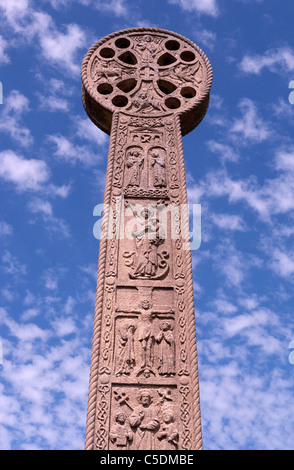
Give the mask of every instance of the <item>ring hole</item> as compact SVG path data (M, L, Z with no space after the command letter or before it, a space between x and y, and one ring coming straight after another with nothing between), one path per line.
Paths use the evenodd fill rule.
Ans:
M159 88L163 93L168 95L169 94L176 90L177 87L172 83L168 81L164 80L158 80L158 82L157 83Z
M127 97L126 97L122 95L116 95L112 100L113 105L114 105L118 107L125 107L127 105L128 101Z
M179 49L180 47L180 43L178 41L174 40L168 40L165 44L165 46L168 50L173 51L175 51Z
M196 90L194 88L190 87L183 87L181 90L181 95L185 98L189 99L193 98L196 94Z
M167 66L175 62L176 62L177 59L175 57L168 53L166 53L159 57L157 62L159 66Z
M100 49L100 53L101 57L108 59L114 57L115 53L116 52L112 49L108 47L107 47Z
M170 97L166 99L165 102L166 107L170 109L178 109L181 105L181 104L180 100L174 97Z
M126 93L128 93L133 90L136 86L137 83L135 79L128 79L124 80L119 83L117 83L117 87L122 91Z
M115 42L115 44L118 48L123 49L128 48L130 45L130 41L126 38L118 38Z
M134 65L137 64L137 60L135 56L131 52L127 51L118 57L123 62L130 65Z
M113 89L113 87L108 83L102 83L98 85L97 90L100 94L104 95L108 95L112 93Z
M180 56L183 61L190 62L194 60L195 58L195 54L191 51L183 51L180 55Z

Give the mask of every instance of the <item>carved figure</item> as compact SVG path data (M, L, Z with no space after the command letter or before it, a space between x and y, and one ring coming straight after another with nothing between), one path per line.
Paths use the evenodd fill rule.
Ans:
M137 407L135 407L129 419L130 425L134 430L135 434L135 438L134 442L135 450L139 450L146 449L151 450L155 449L155 435L160 427L160 423L158 415L158 411L156 407L152 404L152 397L151 393L147 390L142 390L138 398L139 404Z
M154 150L151 155L152 159L151 161L151 165L153 168L153 183L154 187L166 187L166 177L165 162L165 158L162 151L158 150Z
M141 173L143 168L144 159L139 149L132 149L127 152L125 161L126 171L126 182L125 186L140 186Z
M127 375L129 376L135 365L134 337L134 333L136 329L136 327L133 321L126 321L120 325L118 329L118 350L117 355L116 376Z
M178 448L179 434L177 427L175 423L175 417L172 408L169 406L162 410L162 416L164 424L162 424L160 431L157 435L157 439L161 440L166 439L165 450L175 450Z
M115 422L110 431L109 436L111 442L115 444L117 450L125 450L129 449L129 446L133 440L133 434L129 426L126 422L127 418L125 414L122 410L118 410L115 415Z
M159 220L157 219L149 221L148 211L146 209L144 213L145 220L143 229L137 233L132 233L134 238L135 250L131 252L124 252L122 256L128 260L124 263L132 268L132 270L129 274L130 278L143 279L147 279L151 278L156 279L160 279L166 276L169 270L169 266L166 260L168 259L169 255L166 251L159 252L159 248L164 242L160 228Z
M159 101L154 98L151 93L147 90L143 90L133 102L134 106L138 112L142 112L144 113L148 111L161 110L161 107Z
M157 49L157 45L153 42L153 38L149 35L145 35L145 36L140 37L136 47L140 50L142 63L144 65L149 65L150 61L153 59Z
M142 370L145 376L149 376L151 371L155 376L155 374L152 368L154 356L153 355L154 335L154 331L151 312L147 306L146 311L141 313L139 322L138 327L138 340L141 346L141 364L139 374Z
M156 336L155 341L160 344L159 365L158 369L160 375L166 376L170 376L175 374L175 341L172 329L172 322L164 320L161 325L161 329L160 333Z

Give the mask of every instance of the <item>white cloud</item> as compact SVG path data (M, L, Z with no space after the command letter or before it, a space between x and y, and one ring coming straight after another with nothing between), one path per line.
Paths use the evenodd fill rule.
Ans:
M67 268L57 266L53 268L49 268L43 273L42 278L44 283L44 287L49 290L53 290L57 291L59 286L59 282L64 276L67 271Z
M4 221L0 221L0 238L3 237L8 236L13 234L13 230L12 226Z
M273 261L272 266L275 271L280 275L283 277L287 277L291 276L294 272L294 257L292 253L291 254L283 252L279 249L275 249L273 253Z
M27 269L25 265L20 263L16 257L11 254L8 250L5 250L2 256L2 264L3 262L2 268L5 273L10 275L11 276L16 280L26 275Z
M2 115L0 123L0 132L3 132L9 135L14 142L18 142L22 146L26 147L32 144L33 140L31 133L29 129L21 126L21 121L24 113L29 112L29 100L22 94L18 90L13 90L5 99L3 105L1 105L2 111Z
M56 149L54 155L58 158L72 164L76 164L78 162L82 163L87 166L91 166L96 164L101 158L98 152L93 152L89 147L82 145L77 145L75 144L65 137L61 135L48 135L48 140L56 145ZM97 135L97 139L99 139L99 132Z
M270 370L266 367L264 374L260 368L257 372L253 367L249 371L236 360L232 359L227 361L227 365L222 367L219 363L203 367L200 389L201 397L201 413L203 421L202 425L204 430L204 448L218 450L249 449L254 442L254 448L266 450L293 449L293 443L290 438L293 431L292 425L285 428L285 423L293 422L294 416L292 410L289 421L289 403L294 399L291 384L291 378L273 366ZM235 352L241 362L242 349L239 345Z
M53 325L54 330L59 337L64 337L72 334L77 332L76 329L76 325L73 319L64 317L59 317L57 320L52 322L52 327Z
M14 291L10 290L10 286L6 287L5 286L2 290L1 288L1 293L2 299L4 299L10 302L15 299L16 295Z
M49 183L44 190L44 194L49 194L47 195L53 197L57 196L60 197L64 199L67 198L70 193L71 189L71 183L62 185L63 186L57 186L53 184Z
M51 112L68 112L70 108L70 104L68 98L70 96L73 94L73 90L68 87L64 82L58 79L52 78L48 81L43 78L45 77L39 77L44 87L44 82L46 81L45 89L41 92L37 92L36 95L38 97L40 105L40 109Z
M209 195L216 197L227 196L230 202L237 202L244 201L252 208L258 212L261 217L268 218L269 216L269 204L267 200L260 192L259 188L253 179L245 180L234 180L228 175L226 171L217 171L209 173L207 180L208 181L203 184L204 190L202 191Z
M231 162L235 162L239 160L239 153L229 145L218 142L213 140L208 140L207 145L210 151L217 154L222 162L231 161Z
M255 312L251 314L244 314L233 317L235 318L226 319L224 323L224 327L226 332L229 336L233 336L242 333L245 329L252 328L256 328L260 325L266 326L271 322L272 318L268 311L264 310L260 310Z
M33 214L39 216L44 223L47 232L53 236L58 236L62 238L70 238L70 230L69 226L67 222L61 218L56 217L53 213L53 209L52 205L49 201L39 198L35 198L29 202L28 207L29 211ZM31 221L32 224L36 221Z
M67 315L71 315L73 313L73 309L76 303L76 300L71 296L70 295L67 299L66 303L64 307L64 311Z
M86 46L86 34L79 25L73 23L65 25L62 31L58 29L52 17L48 14L42 11L35 10L28 0L13 0L8 2L0 0L0 6L8 23L15 33L23 40L36 43L38 48L38 54L41 52L42 57L50 64L54 66L58 65L65 74L77 77L80 73L80 62L76 57L79 50Z
M211 302L212 306L219 312L226 314L230 314L230 315L237 312L238 310L238 308L233 304L224 298L222 297L220 297Z
M263 182L259 182L253 175L247 178L232 178L226 169L208 172L204 181L200 181L197 185L192 185L188 190L188 195L192 202L203 203L203 200L207 205L207 197L227 197L230 203L244 202L252 209L256 211L261 220L268 223L272 222L274 217L278 215L285 214L291 215L294 208L294 151L293 147L286 148L284 147L276 149L271 165L271 169L277 173L273 178L266 178ZM292 232L291 226L286 227L284 224L280 224L279 229L276 233L281 235L290 236Z
M50 322L46 323L46 303L43 296L40 300L40 307L33 307L24 313L20 321L14 320L7 310L0 309L0 322L2 331L6 327L9 331L4 343L4 363L1 372L2 384L0 388L1 403L6 405L1 414L1 424L4 428L0 441L0 449L7 449L82 449L86 415L90 353L89 348L84 346L84 335L86 327L80 320L78 315L58 321L57 311L50 311ZM43 319L42 327L27 320L32 319L41 307ZM59 434L61 426L64 432Z
M10 0L8 1L4 0L0 0L0 8L3 12L6 18L10 25L16 28L18 23L22 18L26 16L30 8L30 0Z
M65 26L65 33L58 31L54 26L48 27L47 25L47 30L40 32L39 37L40 45L42 49L43 57L52 64L62 66L63 73L72 73L76 75L80 74L80 64L76 63L76 57L77 51L85 46L86 42L86 36L81 27L75 24L70 24Z
M121 17L126 17L129 12L128 8L126 4L126 0L44 0L51 4L52 7L58 9L68 6L75 1L85 6L92 7L98 10L102 13L113 14L118 17L123 16Z
M287 120L288 122L293 119L294 115L294 106L290 106L289 103L288 96L287 99L281 98L278 99L277 103L273 103L272 107L274 116L277 116L278 118Z
M40 310L37 308L31 308L24 310L22 314L21 315L21 321L27 321L37 317L40 313Z
M77 117L75 120L75 124L77 131L77 136L81 139L89 141L94 143L100 146L105 144L109 139L108 135L106 134L95 125L93 123L89 118L85 118Z
M242 297L238 299L240 305L246 308L246 310L254 310L258 306L261 299L255 295L253 294L250 295L246 297Z
M109 13L113 13L116 16L121 17L119 16L126 17L129 13L129 9L127 8L126 1L124 0L116 0L104 1L98 0L98 1L94 3L95 7L100 11L104 11Z
M18 113L21 117L21 115L29 110L29 100L22 94L17 90L13 90L7 98L6 97L5 104L5 111L7 114L10 113Z
M207 14L215 17L218 16L219 12L218 5L216 0L168 0L169 3L178 5L180 7L184 10L187 11L194 11L200 14Z
M198 44L202 43L205 47L211 50L213 50L216 42L216 33L212 31L205 29L198 29L195 35L196 39L196 43Z
M32 213L41 213L45 215L46 216L52 216L53 212L52 208L52 204L47 201L46 201L39 199L35 199L29 203L29 208Z
M213 214L212 213L211 218L214 224L218 227L223 230L240 231L245 231L247 230L246 225L242 218L240 216L236 215L219 213L220 214Z
M254 142L255 143L259 143L264 141L271 136L272 133L269 127L263 120L259 115L256 106L253 101L247 98L243 98L240 102L238 106L241 112L241 117L234 119L230 131L242 138L246 141L244 143Z
M19 191L24 191L28 190L37 191L41 189L43 184L47 182L49 178L49 170L46 163L43 161L35 159L25 159L21 156L19 156L10 150L0 152L0 177L9 183L13 183Z
M279 150L276 155L275 162L275 166L277 170L281 170L285 172L289 172L290 171L294 176L294 149L292 148L291 148L287 150Z
M286 46L275 49L271 49L267 51L263 54L255 54L251 55L247 54L242 60L240 64L240 69L244 72L250 74L254 74L258 75L265 69L278 73L285 74L285 72L290 72L294 70L294 50L287 46Z
M213 261L213 270L220 275L224 286L233 287L236 293L237 289L241 292L245 289L248 281L250 279L249 274L252 269L260 268L262 264L262 260L250 252L246 252L237 248L233 239L228 237L223 236L220 243L215 246L213 250L210 250L210 254L209 258Z

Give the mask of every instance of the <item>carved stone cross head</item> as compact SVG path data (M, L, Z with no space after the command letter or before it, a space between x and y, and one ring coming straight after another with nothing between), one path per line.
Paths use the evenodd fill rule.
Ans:
M127 114L145 116L167 115L173 113L179 114L180 118L182 135L186 134L196 127L204 117L207 109L212 78L212 68L206 56L201 49L189 40L178 34L160 29L150 28L134 28L113 33L94 44L85 57L82 65L83 101L86 112L95 124L108 134L111 130L112 114L117 111L122 111Z

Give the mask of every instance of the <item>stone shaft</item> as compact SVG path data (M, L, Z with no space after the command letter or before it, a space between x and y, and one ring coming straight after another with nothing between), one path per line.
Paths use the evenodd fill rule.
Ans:
M103 219L100 244L86 432L85 449L110 450L196 450L202 448L198 369L192 271L184 159L182 147L182 135L196 126L206 113L211 78L207 59L197 47L181 36L161 30L142 28L115 33L97 43L85 57L82 70L84 106L91 119L101 128L111 134L106 175Z

